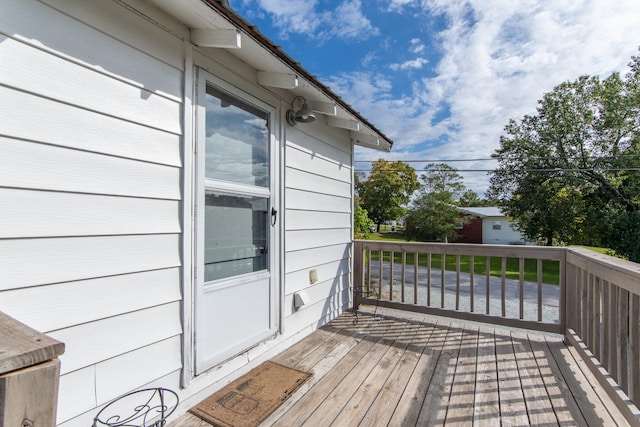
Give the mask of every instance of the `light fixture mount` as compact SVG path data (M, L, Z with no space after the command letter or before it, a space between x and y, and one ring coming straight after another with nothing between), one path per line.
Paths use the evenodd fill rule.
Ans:
M292 101L291 105L291 109L286 112L286 120L289 125L294 126L298 123L310 123L316 121L316 116L314 112L308 106L306 101L304 97L300 96L296 96ZM294 105L298 99L302 99L302 105L299 110L295 110Z

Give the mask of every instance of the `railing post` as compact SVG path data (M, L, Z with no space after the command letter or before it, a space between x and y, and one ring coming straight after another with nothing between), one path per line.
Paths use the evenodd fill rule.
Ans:
M353 282L352 287L353 295L352 293L353 303L353 311L357 310L359 305L358 296L358 290L362 292L364 283L363 270L364 270L363 247L363 243L358 241L353 241Z
M568 328L567 321L568 312L567 301L567 287L571 285L567 279L569 269L567 263L567 253L568 249L564 248L561 253L559 264L559 320L561 333L566 337ZM572 311L572 316L576 312ZM574 308L570 309L574 311Z

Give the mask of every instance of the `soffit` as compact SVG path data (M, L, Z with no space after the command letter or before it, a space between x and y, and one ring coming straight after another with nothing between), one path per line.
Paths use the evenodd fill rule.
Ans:
M221 2L214 0L145 0L184 24L192 30L192 39L194 29L212 32L216 30L239 30L240 48L235 48L230 45L224 48L227 52L261 72L278 73L286 77L293 75L297 76L297 86L287 89L291 95L291 99L299 95L305 97L313 109L322 114L327 125L348 129L355 144L384 151L390 151L393 142L343 100L320 82L300 65L258 31L257 27L253 26L227 7Z

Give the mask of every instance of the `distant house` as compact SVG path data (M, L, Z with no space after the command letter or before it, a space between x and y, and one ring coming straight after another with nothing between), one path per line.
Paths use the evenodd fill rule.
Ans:
M458 236L457 243L498 244L530 244L514 227L510 219L502 213L499 207L458 207L461 216L472 217L465 223L460 222L460 226L457 228Z
M343 313L350 305L353 224L354 146L390 151L392 141L229 7L225 0L5 0L0 15L0 264L0 311L64 343L57 415L58 426L89 426L99 409L112 399L136 389L161 386L178 391L182 402L178 413Z

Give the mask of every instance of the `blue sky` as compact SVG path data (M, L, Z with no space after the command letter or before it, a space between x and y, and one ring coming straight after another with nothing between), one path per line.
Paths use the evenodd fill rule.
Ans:
M615 71L626 73L631 55L637 55L640 44L640 0L466 0L230 0L229 5L317 77L394 141L392 153L357 148L355 161L384 159L410 161L419 173L425 165L415 160L487 159L499 145L499 138L507 122L535 112L537 100L556 85L584 74L606 76ZM486 172L461 172L466 186L482 195L488 184ZM449 163L460 170L493 168L494 162L481 160ZM356 163L356 169L367 169L367 163Z

